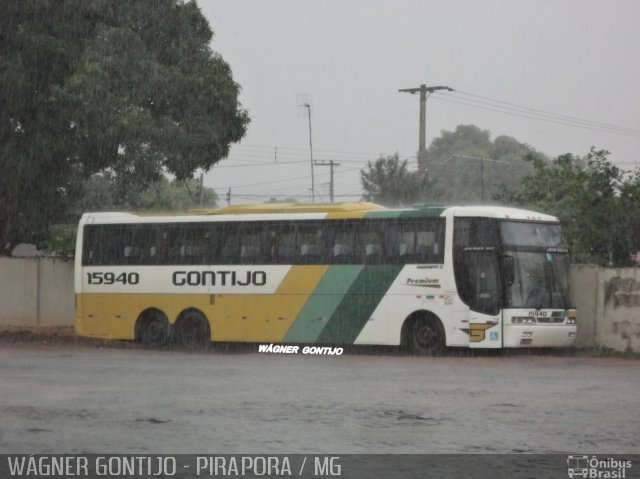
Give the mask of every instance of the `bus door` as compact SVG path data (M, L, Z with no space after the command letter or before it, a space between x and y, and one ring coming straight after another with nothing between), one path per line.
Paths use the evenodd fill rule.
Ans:
M467 268L467 291L465 291L470 309L469 314L469 348L502 348L501 287L497 252L492 248L480 248L465 251Z

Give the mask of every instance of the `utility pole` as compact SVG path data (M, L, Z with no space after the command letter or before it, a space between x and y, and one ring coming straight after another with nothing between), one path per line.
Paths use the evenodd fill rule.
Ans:
M485 193L484 184L484 160L494 163L499 163L508 165L512 164L506 161L497 160L489 158L480 157L465 155L460 155L454 154L438 166L443 165L453 158L458 158L470 160L480 160L480 168L481 190L481 201L484 202L484 191Z
M312 145L312 138L311 115L311 105L307 102L300 106L307 108L308 112L309 135L310 153L311 175L311 183L312 203L315 203L315 193L314 170L313 152Z
M229 206L231 202L231 188L229 188L226 194L226 198L227 206Z
M424 84L421 84L420 87L403 89L397 90L400 92L404 92L414 94L420 92L420 114L418 160L418 167L421 172L427 172L426 126L426 103L428 95L429 95L435 91L441 90L454 91L454 89L447 86L432 86L428 87Z
M203 173L201 172L199 179L199 208L203 207L204 194L203 177Z
M329 166L330 168L330 202L334 203L334 167L340 165L340 163L337 163L332 160L328 161L330 162L319 161L315 162L315 165L320 166Z

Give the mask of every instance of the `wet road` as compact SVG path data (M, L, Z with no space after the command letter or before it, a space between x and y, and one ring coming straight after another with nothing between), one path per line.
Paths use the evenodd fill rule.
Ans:
M636 453L640 447L640 360L534 356L421 358L393 355L346 354L339 357L284 356L242 352L189 353L132 349L0 344L0 450L6 453L279 453L512 453Z

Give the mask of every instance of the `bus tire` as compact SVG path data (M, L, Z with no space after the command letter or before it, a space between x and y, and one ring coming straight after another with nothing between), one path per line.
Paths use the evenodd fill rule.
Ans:
M152 310L140 317L137 327L138 333L137 335L141 343L148 348L157 348L166 346L169 334L168 320L162 312L156 310Z
M446 344L446 340L444 328L440 320L434 316L422 315L413 318L408 325L406 333L406 342L409 349L413 354L423 356L437 356L442 355L445 350Z
M196 310L187 310L180 314L174 326L174 337L177 345L183 349L193 351L201 351L207 349L211 345L209 323L205 316L200 312Z

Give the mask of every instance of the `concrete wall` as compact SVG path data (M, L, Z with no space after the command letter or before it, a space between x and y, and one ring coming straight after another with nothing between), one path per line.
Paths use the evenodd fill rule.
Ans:
M591 265L572 265L570 273L571 297L578 312L578 326L576 342L576 346L581 347L588 347L596 345L596 326L598 310L598 295L596 294L598 287L598 275L599 267Z
M571 269L571 294L578 311L578 328L577 347L601 346L620 351L640 352L640 268L604 268L591 265L573 265Z
M631 351L640 352L640 269L632 268L615 269L584 265L573 265L571 271L571 294L578 311L577 347L603 346L620 351ZM73 261L65 261L46 258L12 258L0 257L0 326L21 327L30 328L72 326L74 315L74 292Z
M598 316L604 320L596 322L595 335L597 344L617 350L640 352L640 269L632 268L625 268L617 269L609 268L598 271Z
M42 327L51 327L72 326L74 317L74 290L73 261L66 261L48 258L14 258L0 257L0 326L33 328Z

